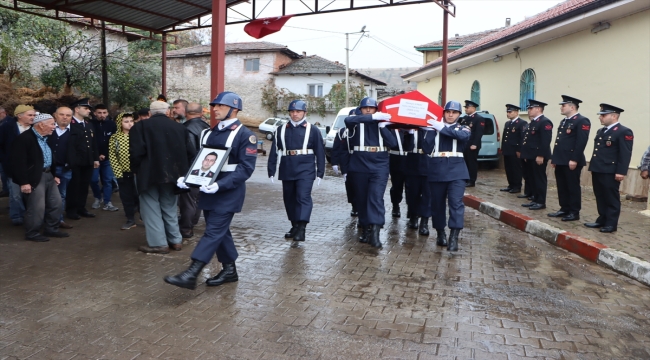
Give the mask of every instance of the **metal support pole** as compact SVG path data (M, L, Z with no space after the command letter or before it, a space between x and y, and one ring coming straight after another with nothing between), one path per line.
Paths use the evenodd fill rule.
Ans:
M443 43L442 66L442 104L438 104L444 107L447 101L447 82L448 50L448 13L446 10L447 5L447 1L444 1L445 11L443 11Z
M166 79L167 69L166 71L167 63L167 34L163 32L162 37L162 75L161 88L162 86L161 92L165 97L167 96L166 92L167 88L167 83Z
M211 55L211 79L210 100L214 99L217 94L224 91L225 84L224 80L225 72L225 40L226 10L226 0L212 0L212 32ZM217 121L211 112L211 126L215 126Z
M345 83L345 107L349 107L349 33L346 33L346 62Z
M101 62L102 84L102 100L105 106L109 106L108 80L107 65L107 56L106 39L105 22L101 20Z

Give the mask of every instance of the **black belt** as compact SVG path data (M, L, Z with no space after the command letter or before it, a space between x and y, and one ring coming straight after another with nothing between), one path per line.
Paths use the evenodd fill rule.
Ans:
M46 173L50 173L51 171L51 167L47 167L43 169L43 172Z

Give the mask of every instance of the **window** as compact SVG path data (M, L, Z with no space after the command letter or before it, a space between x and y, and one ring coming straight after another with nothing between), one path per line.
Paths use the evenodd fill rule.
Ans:
M528 99L535 99L535 89L536 77L535 72L531 69L527 69L521 74L520 85L520 105L519 105L521 109L526 109L528 104Z
M491 118L484 114L480 114L485 118L485 123L483 131L483 135L493 135L495 131L494 123Z
M438 105L443 106L445 105L443 104L442 103L442 87L439 91L438 98Z
M309 96L316 97L323 97L323 85L321 84L310 84L309 86L308 84L309 90Z
M250 72L259 71L259 58L255 58L251 59L245 59L245 71Z
M475 102L475 103L479 104L479 107L475 110L480 110L480 83L478 81L474 81L471 88L471 98L470 96L471 101Z

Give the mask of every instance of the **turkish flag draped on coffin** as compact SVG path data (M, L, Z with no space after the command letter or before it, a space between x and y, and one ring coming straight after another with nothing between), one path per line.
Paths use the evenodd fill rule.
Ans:
M289 15L287 16L283 16L264 18L254 20L245 25L244 30L247 34L254 38L259 39L273 33L278 32L293 15Z
M379 111L391 114L391 122L417 126L428 126L427 120L433 119L442 122L443 108L420 92L416 90L400 95L389 98L384 100L379 103Z

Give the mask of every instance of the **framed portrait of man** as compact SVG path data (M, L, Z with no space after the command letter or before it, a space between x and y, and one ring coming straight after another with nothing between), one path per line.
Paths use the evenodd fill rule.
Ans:
M224 148L202 147L195 158L185 178L185 183L189 186L193 186L198 187L211 185L216 179L222 168L227 162L230 148Z

